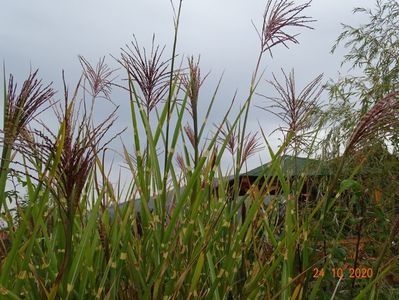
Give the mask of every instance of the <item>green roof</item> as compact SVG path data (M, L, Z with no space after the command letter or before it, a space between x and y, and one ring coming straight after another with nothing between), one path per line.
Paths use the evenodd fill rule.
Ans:
M321 176L328 175L331 173L328 169L325 163L319 160L307 158L291 156L287 155L283 155L280 159L280 164L282 171L285 176L299 176L303 174L313 176ZM267 176L272 176L277 174L273 169L272 162L269 162L265 164L240 175L245 176L254 176L256 177L264 175Z

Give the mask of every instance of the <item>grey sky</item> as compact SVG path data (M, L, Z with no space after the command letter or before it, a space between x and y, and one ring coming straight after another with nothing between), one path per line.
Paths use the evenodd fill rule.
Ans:
M9 70L15 73L26 71L29 67L29 63L42 69L42 73L59 74L61 67L70 72L78 68L77 55L81 54L92 60L109 53L117 55L120 47L131 40L132 34L136 34L140 42L149 44L152 33L156 33L158 41L162 44L171 44L173 29L170 2L166 0L127 1L60 1L39 0L35 1L10 1L3 4L0 13L0 35L2 43L0 55L6 62ZM201 54L204 66L217 72L223 70L238 83L242 82L242 76L247 76L243 83L247 84L258 48L257 37L251 23L260 24L266 0L245 1L241 0L209 0L195 1L183 1L183 6L178 49L180 53L193 54ZM308 73L328 71L334 73L337 69L340 58L332 57L328 53L331 46L340 31L340 23L359 24L359 16L351 13L354 6L372 6L373 0L359 0L355 1L341 0L314 0L307 14L317 20L314 31L302 31L301 45L294 46L288 51L282 48L276 49L273 63L267 62L266 65L302 68Z
M30 66L40 69L40 74L44 81L53 81L58 89L60 85L62 68L66 71L68 80L71 84L76 81L80 73L80 67L77 57L79 53L94 63L99 57L110 54L118 57L119 49L131 40L134 33L137 37L139 42L145 46L150 46L152 33L156 34L157 42L168 45L166 54L170 53L173 36L172 10L169 0L129 0L107 1L103 0L67 1L41 0L30 1L3 1L0 13L0 59L5 60L7 73L13 73L20 83L29 71ZM201 55L201 64L203 72L212 71L204 87L201 100L207 103L220 75L225 72L223 83L216 109L224 110L236 90L238 90L238 104L245 98L259 48L259 44L256 33L251 23L260 24L266 0L204 0L200 1L184 0L183 4L180 33L178 43L178 53L185 55ZM352 15L353 8L358 6L369 7L374 6L374 0L314 0L311 8L305 13L318 21L313 23L314 31L300 29L299 45L292 45L290 50L280 47L274 49L274 59L266 56L261 67L266 68L265 79L270 79L272 72L280 73L280 68L287 70L295 68L299 88L320 73L325 73L325 79L337 78L343 53L342 49L332 56L329 51L341 30L341 23L357 25L366 21L358 14ZM258 121L270 131L276 127L275 119L253 107L249 127L256 130ZM119 124L123 127L129 126L128 103L122 93L116 94L116 103L121 105ZM267 93L267 86L263 83L260 87L260 92ZM109 55L106 60L113 66L118 66ZM260 104L261 100L257 97L256 104ZM257 166L259 159L251 165Z

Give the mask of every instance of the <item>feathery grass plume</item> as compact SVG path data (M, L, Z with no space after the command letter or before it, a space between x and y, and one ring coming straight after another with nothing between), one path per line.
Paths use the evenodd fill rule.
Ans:
M183 173L187 173L187 169L185 161L183 156L179 153L177 153L175 159L177 164Z
M199 153L198 128L198 101L200 88L204 81L208 75L207 75L202 79L199 65L200 57L195 61L192 55L188 60L188 73L183 73L180 77L184 88L187 95L190 100L190 106L191 110L190 113L193 119L193 133L192 135L193 139L192 143L194 150L194 164L196 164L198 160Z
M38 70L30 73L28 77L24 82L20 91L17 94L17 84L14 84L14 78L10 74L7 92L5 92L4 107L4 112L3 145L1 162L0 185L0 210L5 200L5 191L8 171L10 165L11 153L14 147L15 142L26 128L29 123L50 106L44 107L43 106L48 103L56 92L51 87L51 83L44 87L41 80L37 78ZM4 81L4 89L6 87Z
M294 69L288 75L282 70L284 78L284 83L280 83L273 73L273 81L267 81L278 93L278 97L273 97L262 95L261 96L272 102L267 106L258 106L258 107L271 113L278 117L284 123L274 131L279 130L283 133L285 138L288 134L292 134L291 144L295 151L303 150L307 146L308 138L314 133L311 129L314 118L320 107L320 95L323 90L321 83L323 76L322 74L319 75L305 86L299 94L297 94L295 80Z
M141 101L149 114L158 103L159 103L166 94L169 83L170 71L168 70L169 66L169 60L163 60L163 54L165 47L161 48L159 45L155 46L155 34L153 36L150 54L148 54L145 48L141 49L135 36L130 46L126 44L126 49L122 49L121 58L118 62L124 67L126 68L133 81L137 83L142 93Z
M89 173L93 165L95 156L107 146L116 136L101 145L102 140L108 131L112 126L116 119L115 114L118 107L105 118L103 122L96 126L91 125L92 121L87 115L85 110L79 121L79 113L76 109L77 96L79 88L81 87L81 81L77 85L73 96L70 100L64 77L64 95L65 99L64 104L62 119L58 120L65 125L65 140L62 151L60 164L58 165L57 190L58 195L73 201L67 204L75 208L79 199ZM49 145L49 151L55 151L55 145L57 141Z
M195 133L192 127L188 124L184 126L184 130L192 146L195 147L196 145L196 138Z
M236 127L232 128L230 122L226 121L225 126L220 129L220 135L218 138L218 143L223 144L227 138L227 143L226 148L233 156L236 151L238 144L237 128Z
M115 111L104 120L101 124L94 128L90 128L87 120L83 120L76 129L76 133L73 129L77 121L74 117L72 112L74 108L73 101L67 105L68 110L65 114L65 141L61 156L61 161L59 165L59 175L57 183L57 194L64 197L69 201L66 205L75 209L86 181L93 165L95 157L106 145L99 146L102 139L106 133L113 124L115 120Z
M187 94L190 100L190 104L192 109L191 114L194 115L193 110L197 108L199 93L200 88L207 77L209 73L203 78L201 78L201 74L199 65L200 57L195 61L192 55L188 60L188 73L183 73L181 76L181 80Z
M251 157L263 149L263 147L260 141L260 137L258 137L258 132L252 133L250 132L245 136L243 144L243 149L241 157L241 166Z
M93 98L97 98L98 96L102 94L102 97L110 101L111 88L114 78L110 78L115 71L115 70L110 69L108 65L105 62L105 57L100 58L96 66L94 68L83 56L79 55L79 60L82 67L84 79L88 82L90 88L89 93Z
M299 43L296 38L299 34L290 34L285 31L288 27L302 27L312 29L314 29L307 24L315 21L311 18L300 14L307 8L310 6L311 1L305 3L296 7L293 1L282 0L276 1L272 4L272 0L268 0L263 18L263 22L261 34L258 32L261 42L261 48L263 53L269 50L271 57L272 55L271 48L279 44L282 44L288 48L288 42L291 42L295 44Z
M31 120L32 121L39 113L43 112L42 106L50 100L54 96L55 92L51 87L51 83L44 87L41 80L37 79L38 70L36 70L28 76L28 77L24 82L19 94L17 96L17 84L14 84L14 80L12 75L10 75L7 94L7 98L6 113L4 122L5 126L4 131L4 140L5 144L10 145Z
M395 130L397 131L399 123L399 109L398 92L392 92L387 95L376 103L368 112L363 115L354 130L349 140L344 153L345 155L360 148L364 143L368 143L373 139L380 138L382 139L387 137L387 134L393 134Z
M229 122L226 122L224 126L220 130L220 135L218 138L218 143L223 144L227 140L226 148L230 153L231 155L235 155L238 149L238 145L240 144L239 136L238 135L238 131L236 127L233 128ZM263 148L260 142L260 138L256 135L259 133L248 133L244 138L242 143L243 147L240 163L240 167L252 156L258 152L263 149Z

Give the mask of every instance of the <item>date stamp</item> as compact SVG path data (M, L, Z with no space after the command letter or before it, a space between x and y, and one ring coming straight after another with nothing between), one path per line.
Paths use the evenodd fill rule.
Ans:
M373 269L371 268L367 268L359 267L355 268L351 267L340 267L328 269L322 268L316 268L316 267L312 269L313 274L313 278L317 278L326 276L326 272L330 272L333 278L345 278L364 279L368 279L373 277Z

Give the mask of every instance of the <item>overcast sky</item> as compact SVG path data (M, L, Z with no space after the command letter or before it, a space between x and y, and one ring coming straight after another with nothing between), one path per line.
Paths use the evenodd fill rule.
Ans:
M142 46L150 46L152 34L156 33L156 40L162 45L167 44L167 54L173 41L173 22L170 1L166 0L84 0L56 1L52 0L18 1L3 1L0 11L0 58L5 61L7 73L13 73L20 83L29 72L30 67L40 69L40 74L45 82L53 81L59 90L61 78L61 69L65 70L68 80L71 84L76 81L80 73L80 67L77 56L82 55L92 63L104 55L111 66L118 66L109 55L118 56L122 47L131 41L134 33ZM216 112L213 116L216 122L218 109L223 111L237 89L238 91L238 104L242 103L248 91L248 87L259 49L259 42L251 21L260 26L266 0L184 0L183 4L180 30L177 49L180 55L201 55L201 65L203 74L211 71L201 93L201 101L206 105L220 75L224 72L221 91L217 100ZM314 0L311 7L304 13L318 21L312 24L314 30L300 30L299 45L291 45L290 50L280 47L274 48L274 59L266 56L261 67L265 69L265 79L270 79L272 72L279 74L281 67L288 71L294 67L298 83L298 89L320 73L324 73L325 80L337 78L344 50L340 49L332 56L330 50L342 28L341 23L358 25L367 21L360 15L351 13L355 6L372 7L375 0ZM253 107L249 127L256 130L259 121L268 133L276 127L276 119ZM128 100L123 94L116 92L114 101L121 105L119 124L120 129L129 125ZM267 84L261 84L260 91L264 93L268 92ZM254 104L261 104L263 100L256 98ZM259 163L258 159L252 163L254 167ZM275 146L277 142L271 138Z

